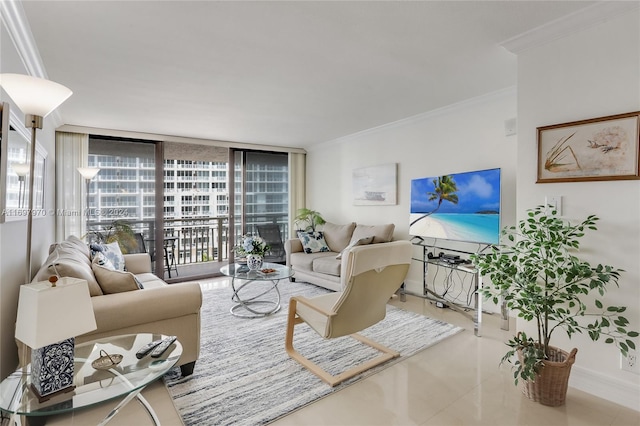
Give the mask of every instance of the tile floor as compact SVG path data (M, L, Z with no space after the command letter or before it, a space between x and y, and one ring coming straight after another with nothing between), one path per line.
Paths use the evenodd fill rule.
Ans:
M497 367L505 349L504 342L512 333L500 330L498 315L484 315L483 337L474 337L472 321L458 312L439 308L422 298L407 296L407 301L393 300L394 305L465 327L464 331L406 360L396 363L383 371L301 409L273 423L272 426L300 426L411 425L594 425L640 425L640 411L632 410L571 388L568 393L566 405L561 407L546 407L525 398L513 384L509 366ZM163 426L182 424L171 406L171 400L163 386L157 382L143 393L156 410ZM108 404L91 410L62 418L47 424L74 425L96 424L108 411ZM139 405L131 404L109 424L118 425L136 425L151 424ZM220 286L228 285L223 278L201 284Z

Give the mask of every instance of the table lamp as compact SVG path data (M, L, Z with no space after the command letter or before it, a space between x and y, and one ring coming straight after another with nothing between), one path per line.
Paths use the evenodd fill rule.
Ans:
M75 336L97 329L87 280L65 277L53 282L46 281L22 285L20 289L15 337L31 348L31 388L41 402L61 393L69 392L75 388L73 384L74 370L74 352Z

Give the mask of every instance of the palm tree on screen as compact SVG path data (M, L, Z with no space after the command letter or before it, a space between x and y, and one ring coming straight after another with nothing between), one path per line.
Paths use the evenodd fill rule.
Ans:
M455 180L453 179L451 175L445 175L433 179L434 191L427 193L429 202L430 201L438 200L438 204L435 209L418 218L410 223L410 226L436 212L445 200L454 204L458 204L458 197L456 193L457 187Z

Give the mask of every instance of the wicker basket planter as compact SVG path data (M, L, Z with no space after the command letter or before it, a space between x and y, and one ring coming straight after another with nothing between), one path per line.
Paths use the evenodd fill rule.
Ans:
M549 346L549 359L544 361L544 366L538 374L535 381L522 380L522 389L525 396L534 401L549 406L560 406L565 404L566 396L571 368L575 361L577 351L576 347L569 353L558 348ZM522 355L518 351L518 357L522 363Z

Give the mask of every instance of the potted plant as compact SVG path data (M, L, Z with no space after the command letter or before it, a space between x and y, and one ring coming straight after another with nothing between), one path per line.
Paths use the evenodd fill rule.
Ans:
M299 230L309 231L314 232L316 231L316 226L322 225L326 223L319 212L306 208L302 208L297 211L297 215L294 219L294 221ZM306 226L304 228L300 228L300 224L304 224Z
M127 221L118 219L113 221L112 223L103 228L94 229L89 231L86 235L91 235L92 239L100 243L107 243L118 242L121 249L124 254L128 253L131 247L136 247L137 243L134 231L130 224Z
M564 404L569 375L577 349L568 353L550 345L553 332L563 330L570 339L576 333L586 332L594 342L604 337L606 343L615 343L625 357L629 349L636 349L632 338L639 336L637 331L628 330L629 322L622 314L626 308L619 306L607 306L597 297L602 297L611 285L617 286L622 270L606 265L599 264L595 266L576 257L574 253L579 249L581 239L587 230L595 230L598 217L591 215L577 225L559 217L556 210L543 206L527 211L527 217L514 226L504 228L502 232L511 244L495 246L489 253L472 255L472 260L482 274L490 277L491 283L481 290L482 295L498 303L502 297L508 308L526 321L535 321L537 333L532 337L520 332L506 343L511 348L501 360L514 363L515 384L522 378L524 393L530 398L543 404L555 406ZM587 308L588 303L593 305L593 311ZM590 317L593 322L589 322L582 317Z

